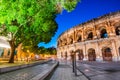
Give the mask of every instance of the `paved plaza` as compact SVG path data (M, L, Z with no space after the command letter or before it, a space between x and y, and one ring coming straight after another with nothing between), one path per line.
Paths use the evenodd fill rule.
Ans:
M78 65L77 63L78 67L77 65L78 69L82 72L91 80L120 80L120 74L119 76L120 72L120 62L93 62L95 61L91 62L88 61L84 62L78 62Z
M72 70L72 66L70 61L66 61L64 60L59 62L59 66L57 67L53 73L54 74L50 77L51 78L46 80L120 80L120 75L119 77L120 71L120 62L97 62L91 61L93 62L85 61L81 61L83 62L78 61L77 64L77 68L78 68L77 72L77 76L76 77ZM51 69L51 67L57 62L55 61L49 61L49 62L30 67L17 70L5 73L0 74L0 80L40 80L36 78L36 76L39 77L45 73L46 73L47 70ZM50 74L52 74L51 72Z
M75 76L75 75L72 71L72 67L70 62L66 62L62 61L64 62L60 62L58 67L55 71L53 75L50 80L88 80L83 74L78 71L77 72L77 76Z
M37 75L41 75L39 74L45 73L43 72L51 68L55 62L51 61L52 62L49 62L42 64L30 67L26 68L13 71L1 74L0 75L0 80L29 80L37 76Z

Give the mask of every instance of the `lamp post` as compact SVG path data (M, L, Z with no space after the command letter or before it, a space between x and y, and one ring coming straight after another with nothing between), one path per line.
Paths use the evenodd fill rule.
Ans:
M73 72L74 74L75 72L75 76L77 76L77 72L76 61L76 52L73 52L72 50L72 56L71 54L72 60Z
M76 77L77 75L77 71L76 60L76 52L74 52L74 71Z
M73 69L72 67L73 70L73 74L74 72L74 52L72 50L71 55L72 61L72 65Z

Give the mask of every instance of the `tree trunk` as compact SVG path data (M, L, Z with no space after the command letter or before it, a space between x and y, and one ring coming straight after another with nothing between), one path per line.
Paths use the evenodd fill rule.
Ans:
M9 43L11 47L11 53L9 61L9 63L14 63L14 57L15 49L15 45L14 40L10 40L12 41L9 41Z

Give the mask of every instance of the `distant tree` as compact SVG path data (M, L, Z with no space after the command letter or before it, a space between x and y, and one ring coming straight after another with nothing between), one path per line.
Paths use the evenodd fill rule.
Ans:
M62 0L1 0L0 3L0 35L6 36L11 47L11 56L9 62L9 63L13 63L14 61L14 55L15 49L18 45L18 44L22 43L24 47L25 46L32 46L31 48L35 46L40 42L46 42L46 43L50 41L52 36L54 36L55 33L57 29L57 25L55 21L56 14L60 13L59 12L59 8L57 6L58 4L60 8L64 8L70 11L74 9L72 8L75 8L76 3L77 5L78 0L72 0L74 1L68 0L65 1L65 2Z
M57 52L55 47L51 47L47 49L51 55L56 55Z

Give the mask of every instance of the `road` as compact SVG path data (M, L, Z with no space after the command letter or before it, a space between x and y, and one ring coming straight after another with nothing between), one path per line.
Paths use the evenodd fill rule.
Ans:
M13 71L1 74L0 75L0 80L29 80L39 74L45 70L50 68L50 67L55 63L51 61L43 64L42 64L30 67L26 68Z
M120 80L120 74L119 76L120 72L120 62L90 62L86 61L82 62L78 61L77 64L77 68L91 80Z

